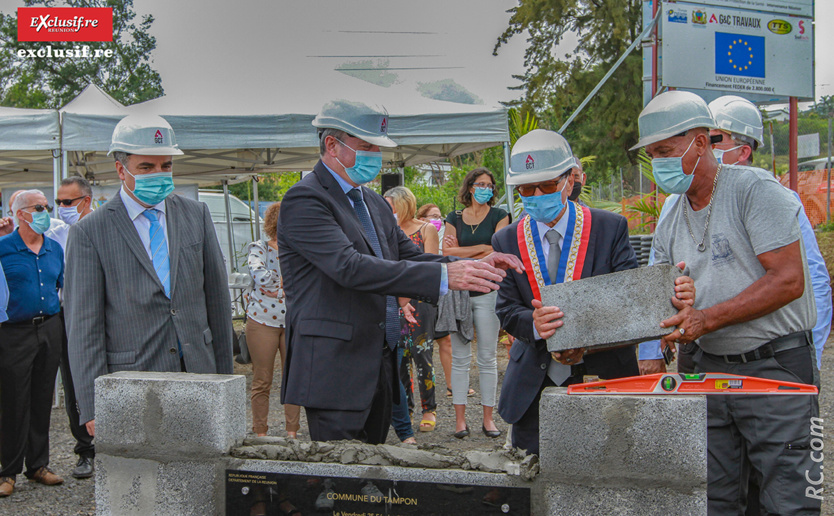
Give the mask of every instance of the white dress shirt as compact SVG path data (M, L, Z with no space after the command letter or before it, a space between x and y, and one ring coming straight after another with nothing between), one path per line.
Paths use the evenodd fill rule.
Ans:
M141 205L128 194L123 187L119 190L119 194L126 208L127 212L135 227L142 243L152 263L153 259L150 243L150 220L141 214L147 209ZM158 210L158 219L164 230L166 245L168 244L167 218L165 208L165 200L150 208Z
M559 232L560 237L558 245L561 249L564 244L564 237L567 230L568 218L568 212L566 209L562 216L552 228L544 223L536 221L538 231L544 256L544 260L540 264L540 268L542 265L546 269L547 258L549 257L549 252L550 244L544 235L549 231L554 229ZM570 375L570 367L554 361L557 365L566 370L565 379ZM541 338L534 324L533 332L536 339ZM556 278L551 278L552 283ZM577 362L582 363L584 359Z
M69 228L71 227L60 219L50 218L50 227L44 232L44 236L56 241L61 246L62 250L66 251L66 246Z

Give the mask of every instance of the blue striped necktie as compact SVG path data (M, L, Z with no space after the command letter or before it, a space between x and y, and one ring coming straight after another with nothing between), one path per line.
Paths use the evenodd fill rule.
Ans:
M150 222L150 230L149 230L151 254L153 266L158 277L164 288L165 295L170 298L170 265L168 248L163 227L159 221L157 209L147 209L142 213Z
M378 237L373 227L370 216L359 189L355 188L348 191L347 195L353 202L353 207L371 244L373 250L376 256L382 259L383 257ZM399 315L399 308L395 296L386 296L386 320L385 324L386 328L385 334L388 345L392 350L396 348L398 342L401 334Z

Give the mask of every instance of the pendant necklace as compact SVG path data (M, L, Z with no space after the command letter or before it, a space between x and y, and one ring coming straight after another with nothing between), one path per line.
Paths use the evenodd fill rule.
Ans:
M688 204L689 206L688 198L684 204L684 210L685 220L689 233L699 252L703 252L707 249L705 244L709 223L711 216L711 211L712 205L715 195L718 179L722 169L722 165L720 162L713 182L713 186L708 205L708 210L703 235L700 243L697 241L691 228L688 211L689 211Z

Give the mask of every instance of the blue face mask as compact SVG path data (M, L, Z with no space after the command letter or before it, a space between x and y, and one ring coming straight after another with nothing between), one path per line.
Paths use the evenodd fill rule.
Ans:
M347 167L338 160L339 164L343 166L349 178L358 185L367 183L375 179L381 170L382 162L382 152L358 151L354 149L337 139L343 146L351 150L355 153L355 162L353 167Z
M559 214L564 209L565 205L562 199L562 194L568 181L565 181L561 190L550 194L536 195L528 197L521 197L522 203L525 211L530 215L533 220L547 224L553 221Z
M46 210L39 212L31 212L32 222L28 222L29 226L34 232L38 234L42 234L50 228L50 224L51 220L48 213Z
M693 139L682 156L678 157L660 158L656 158L652 159L652 169L654 178L657 185L666 192L672 194L683 194L687 192L691 185L694 178L694 171L697 167L700 161L700 155L692 171L688 176L683 170L682 159L688 152L694 142Z
M489 202L489 201L493 196L493 190L486 188L480 187L476 187L473 196L476 201L481 204L485 204Z
M174 191L174 186L171 172L163 172L138 175L133 175L125 166L125 171L134 178L134 188L132 192L136 198L147 205L153 206L162 202Z

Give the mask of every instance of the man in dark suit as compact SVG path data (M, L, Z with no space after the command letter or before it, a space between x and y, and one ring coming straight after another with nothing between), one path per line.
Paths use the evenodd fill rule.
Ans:
M391 419L392 393L397 387L393 351L399 338L398 309L394 295L434 303L449 289L487 292L497 289L507 267L524 268L516 258L497 253L480 261L460 260L422 253L400 229L386 200L361 184L374 180L382 165L381 147L397 146L387 135L388 116L362 104L340 101L326 104L312 124L319 129L321 158L312 172L289 190L282 202L277 237L287 305L287 354L282 382L282 402L305 406L312 440L359 439L373 444L385 442Z
M492 240L493 250L520 256L527 267L525 273L508 272L499 289L496 310L503 328L515 338L503 383L498 412L512 426L512 445L533 454L539 453L539 399L545 387L583 383L585 374L609 379L639 375L634 345L585 355L583 349L550 354L547 350L546 339L555 333L562 324L561 318L571 307L543 307L539 290L542 286L636 268L638 264L628 239L628 226L625 218L612 212L584 207L567 200L575 182L571 172L576 163L567 141L558 133L537 129L520 138L513 147L508 184L516 186L528 215L495 234ZM574 245L577 252L570 252Z
M123 184L119 192L103 206L71 227L68 239L64 296L69 357L81 420L94 437L94 379L101 375L122 370L232 374L232 334L231 305L225 266L208 208L204 203L173 194L172 155L184 154L177 147L171 126L159 116L130 115L121 120L114 130L110 151L116 159L115 167Z

